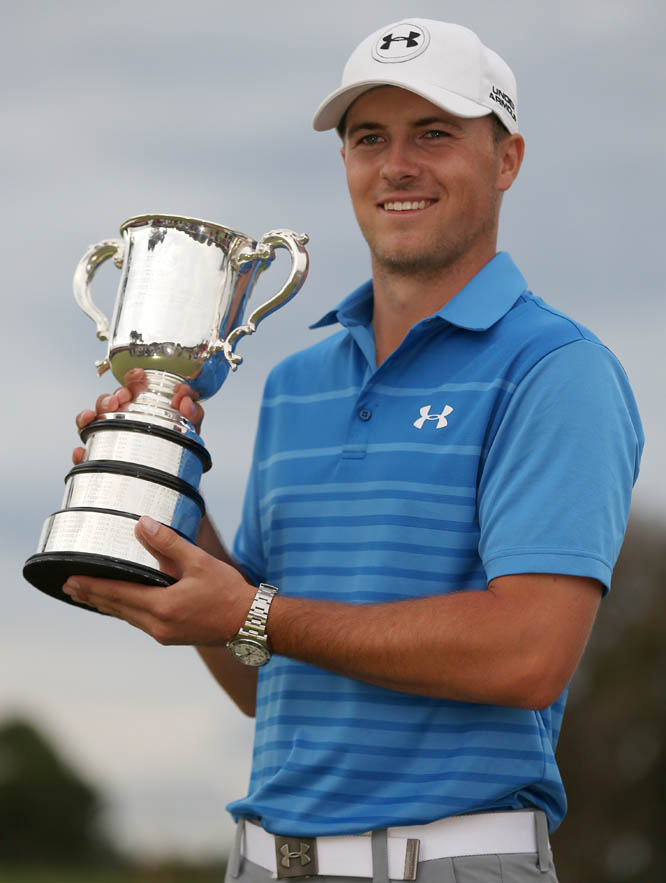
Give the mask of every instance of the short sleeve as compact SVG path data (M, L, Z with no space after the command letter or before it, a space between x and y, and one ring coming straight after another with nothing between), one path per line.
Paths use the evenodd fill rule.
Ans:
M635 401L622 366L608 349L595 341L583 339L559 347L535 364L518 385L487 451L479 484L480 555L489 580L502 575L531 572L556 573L597 578L608 591L613 568L624 536L633 485L637 477L644 435Z

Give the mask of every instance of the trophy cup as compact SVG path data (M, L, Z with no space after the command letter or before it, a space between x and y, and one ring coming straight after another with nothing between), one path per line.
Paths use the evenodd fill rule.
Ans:
M74 296L81 309L95 322L99 340L109 340L106 358L96 363L99 375L110 369L121 385L129 369L144 368L148 387L121 411L101 415L79 433L86 448L84 461L68 472L62 507L46 519L36 553L26 561L23 572L29 583L53 597L76 604L60 590L68 576L76 574L121 579L149 585L169 585L175 580L160 569L158 560L135 538L134 529L139 517L145 513L194 543L205 507L198 490L201 475L211 467L211 457L191 423L170 405L175 390L183 381L204 400L218 391L230 370L234 371L243 358L233 351L238 339L255 331L260 321L288 302L302 286L308 270L307 236L280 229L265 234L259 241L224 226L175 215L141 215L121 224L122 240L108 239L90 247L79 263L74 276ZM285 248L291 256L291 269L283 288L244 318L246 305L259 275L271 264L276 248ZM98 267L110 258L123 270L111 322L94 303L88 287Z

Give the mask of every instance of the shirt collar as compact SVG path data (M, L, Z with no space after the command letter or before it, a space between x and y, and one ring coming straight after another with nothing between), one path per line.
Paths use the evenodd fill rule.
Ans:
M320 319L308 327L312 329L323 327L340 322L345 327L352 325L369 325L372 319L373 307L373 285L372 280L368 280L348 295L334 308L328 312Z
M459 327L474 331L486 331L507 313L527 287L524 277L507 252L499 252L462 288L458 294L430 318L438 317ZM353 325L368 325L372 317L373 286L370 279L356 289L335 308L327 313L317 322L309 327L314 328L324 327L338 322L346 327Z

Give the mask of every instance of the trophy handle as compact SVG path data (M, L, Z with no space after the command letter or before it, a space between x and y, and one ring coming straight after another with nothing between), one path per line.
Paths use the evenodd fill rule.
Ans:
M118 268L122 268L123 256L123 241L115 239L108 239L91 246L87 250L77 266L73 280L73 289L75 300L84 313L95 322L97 338L103 341L108 340L109 328L109 321L105 314L94 304L90 291L90 283L100 265L113 256L114 262ZM102 374L110 367L109 360L96 362L98 373Z
M288 250L292 259L291 269L285 284L276 294L263 304L254 309L245 323L236 327L229 333L224 341L220 340L215 347L222 347L224 356L234 372L242 361L242 357L232 351L237 339L255 332L260 321L285 304L301 289L307 275L309 262L308 254L304 247L309 239L307 234L297 234L287 229L276 229L265 234L258 242L255 248L242 248L233 259L233 263L237 270L245 263L259 259L268 262L274 257L275 248L284 248Z

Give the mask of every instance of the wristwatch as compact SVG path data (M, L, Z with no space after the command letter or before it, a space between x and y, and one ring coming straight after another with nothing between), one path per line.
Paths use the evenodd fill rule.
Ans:
M268 662L271 657L266 630L266 626L271 603L278 591L277 587L262 583L258 588L244 624L232 639L228 641L226 646L234 657L242 663L253 666L261 666Z

